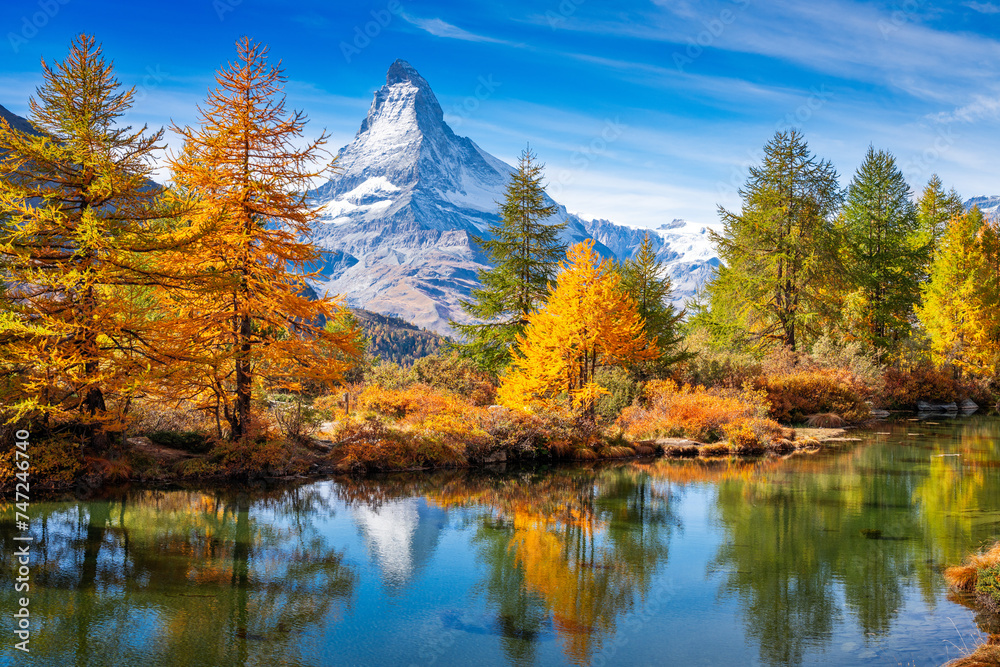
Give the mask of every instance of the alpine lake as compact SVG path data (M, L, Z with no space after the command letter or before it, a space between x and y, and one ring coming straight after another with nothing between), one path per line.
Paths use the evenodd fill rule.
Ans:
M3 505L0 534L4 564L0 573L0 665L76 666L469 665L940 665L970 652L992 632L1000 632L1000 619L976 610L970 599L949 591L941 571L1000 537L1000 417L975 416L885 421L813 453L755 460L656 460L575 466L441 471L229 488L107 491L97 497L31 502L30 591L15 593L17 534L13 505ZM30 654L14 650L16 606L25 595L30 601Z

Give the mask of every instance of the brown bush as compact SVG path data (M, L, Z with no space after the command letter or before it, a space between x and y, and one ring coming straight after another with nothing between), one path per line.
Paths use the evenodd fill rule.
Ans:
M683 386L679 387L673 381L652 381L645 388L643 404L626 408L616 422L631 439L638 440L660 437L683 437L702 442L713 442L724 438L724 428L728 424L742 420L766 417L769 406L764 393L755 391Z
M934 403L945 403L970 399L982 406L993 403L996 399L987 380L967 378L961 379L955 377L951 372L927 366L919 366L905 370L894 368L887 369L883 377L884 389L878 398L879 406L888 409L915 409L917 402L921 400Z
M13 488L18 481L16 474L21 471L19 461L27 461L30 472L30 485L49 489L66 487L72 484L85 467L86 463L83 457L81 444L70 436L60 435L41 440L30 438L26 453L28 458L18 458L17 451L10 440L11 447L5 452L0 453L0 488Z
M808 415L818 413L835 413L848 422L857 423L870 419L870 409L866 401L868 392L867 388L859 384L848 371L815 368L786 374L766 376L759 381L759 385L766 393L771 406L770 413L771 418L782 423L799 423L804 421Z
M343 454L342 464L352 469L365 472L403 470L427 467L456 466L465 465L467 461L463 453L450 445L429 439L418 434L388 430L375 437L359 438L343 443L339 451Z

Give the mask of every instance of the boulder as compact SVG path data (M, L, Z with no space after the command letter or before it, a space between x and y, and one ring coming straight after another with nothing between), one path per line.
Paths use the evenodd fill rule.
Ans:
M917 401L917 408L918 412L956 412L960 409L954 401L949 403L931 403L924 401Z
M970 399L966 398L959 403L959 407L961 411L965 412L966 411L971 412L976 410L980 407L975 402Z
M505 450L497 450L483 459L483 464L502 463L506 462L507 458L507 454Z

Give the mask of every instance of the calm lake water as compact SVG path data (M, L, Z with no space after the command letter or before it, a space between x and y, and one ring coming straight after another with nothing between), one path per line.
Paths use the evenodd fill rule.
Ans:
M754 462L661 461L512 472L452 472L324 482L244 493L217 490L131 491L104 499L33 504L30 657L13 650L14 570L13 507L4 507L0 532L4 565L0 577L0 664L69 666L392 665L939 665L975 647L990 624L946 590L941 568L1000 536L1000 418L971 418L887 424L833 451Z

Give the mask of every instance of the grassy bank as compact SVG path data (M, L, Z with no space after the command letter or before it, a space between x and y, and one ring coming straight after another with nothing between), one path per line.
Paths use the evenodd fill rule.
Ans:
M651 382L628 408L612 421L557 408L533 411L514 410L491 404L492 394L481 387L466 393L419 382L392 387L375 384L352 387L339 396L327 396L305 404L295 401L273 401L267 422L259 423L257 432L237 443L218 437L181 405L174 413L146 411L131 433L123 433L105 452L85 451L69 433L30 441L31 483L35 490L85 489L126 482L163 483L186 480L234 480L476 466L513 462L589 461L662 456L676 457L780 454L818 446L817 433L786 428L767 417L768 405L763 392L679 386L671 382ZM9 490L16 484L15 448L0 455L0 485ZM832 436L843 432L829 429L818 434Z
M944 573L945 579L951 587L960 593L972 597L961 601L980 611L984 611L994 616L1000 612L1000 541L984 551L970 555L962 565L950 567ZM986 642L980 645L975 651L964 657L949 663L949 667L971 667L1000 665L1000 634L991 633Z
M876 366L861 357L829 352L810 354L780 352L759 359L706 349L673 369L670 379L640 381L622 369L601 370L596 377L607 389L590 411L571 410L568 401L555 400L521 410L495 405L497 381L460 357L440 353L417 360L410 369L391 363L370 364L355 382L331 394L267 394L255 407L254 429L241 442L228 441L222 423L208 406L183 402L166 405L151 398L134 400L123 431L112 434L110 446L100 452L87 448L74 425L8 425L0 444L0 489L11 490L16 480L15 427L32 432L30 481L34 490L95 487L122 482L167 482L179 480L229 480L489 465L505 462L587 461L651 456L700 457L779 455L820 446L822 440L844 435L836 429L872 419L872 409L909 407L918 397L935 402L982 396L984 389L926 369L901 370Z

